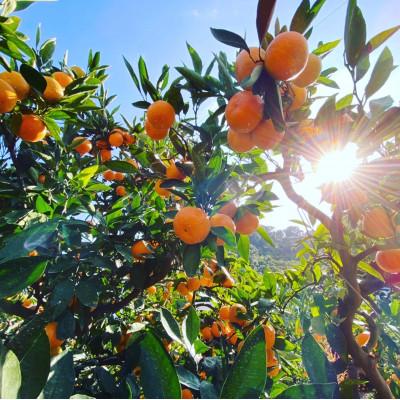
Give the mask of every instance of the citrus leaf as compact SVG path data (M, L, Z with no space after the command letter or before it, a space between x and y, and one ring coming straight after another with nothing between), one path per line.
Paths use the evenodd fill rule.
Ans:
M219 41L229 46L235 47L241 49L243 49L249 52L249 50L248 46L243 38L239 35L233 32L226 30L222 29L210 28L212 35Z
M337 393L338 385L335 383L329 383L325 384L302 384L291 386L282 392L276 397L279 399L319 399L321 398L326 399L330 399L337 398Z
M0 342L0 396L2 399L7 398L17 398L21 385L21 373L19 360L13 351L8 349Z
M300 4L295 13L292 19L290 27L290 31L296 31L300 33L304 33L310 25L319 12L326 0L316 0L312 6L310 6L310 0L303 0Z
M29 84L31 86L37 90L41 93L43 93L46 88L47 84L46 81L40 72L35 69L29 65L27 64L22 64L20 68L20 72L24 78Z
M182 344L184 344L183 343L180 330L178 324L169 310L165 308L161 308L160 313L160 320L163 327L172 340L174 340Z
M188 348L192 346L195 340L198 336L200 331L200 320L194 308L190 306L188 314L184 319L182 327L183 336Z
M201 248L199 244L195 244L197 245L186 245L184 246L183 255L183 267L185 271L188 276L194 276L197 272L198 268L200 264L201 254Z
M256 23L258 36L260 44L261 44L264 38L268 31L268 30L276 4L276 0L259 0L258 3L257 10Z
M344 38L345 44L345 49L346 59L349 65L353 67L357 64L362 54L365 45L366 37L366 24L360 8L356 5L356 1L350 0L349 2L346 19L345 28L345 34Z
M365 47L365 50L368 54L375 50L395 33L400 29L400 25L396 25L398 26L393 27L381 32L380 33L376 35L368 41Z

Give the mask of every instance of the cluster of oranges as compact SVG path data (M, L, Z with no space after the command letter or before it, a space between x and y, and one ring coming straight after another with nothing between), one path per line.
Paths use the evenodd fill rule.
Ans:
M147 117L145 123L145 131L148 136L153 140L158 141L166 138L168 134L170 129L173 125L175 121L175 111L172 105L167 102L162 100L158 100L153 103L148 107L147 112Z

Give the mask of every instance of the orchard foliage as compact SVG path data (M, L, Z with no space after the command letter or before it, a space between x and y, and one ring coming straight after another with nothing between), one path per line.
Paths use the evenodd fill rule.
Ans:
M56 39L42 40L39 28L33 45L19 29L20 17L13 15L33 2L10 0L3 3L0 25L0 62L5 72L0 75L0 222L1 396L29 398L193 398L318 398L374 396L399 397L400 275L398 199L400 114L391 97L374 98L374 94L385 84L395 66L390 50L385 46L372 67L370 57L399 27L390 28L368 39L366 23L356 0L349 0L344 30L345 65L355 85L345 97L338 98L333 74L338 70L325 64L325 56L335 49L340 40L321 41L316 49L307 48L313 22L325 1L302 1L288 25L270 27L275 0L259 0L256 23L260 43L247 44L241 36L227 30L212 28L211 33L219 42L238 49L238 59L233 63L222 51L215 54L208 66L192 46L186 44L192 63L172 69L165 64L158 79L149 76L145 60L140 56L137 66L123 58L137 93L133 104L139 111L133 121L121 116L105 86L107 71L98 52L89 52L87 67L69 66L67 56L60 62L53 59ZM258 221L274 209L273 181L279 182L289 199L300 208L305 218L297 222L307 230L294 266L274 273L267 264L262 275L249 265L250 234L259 235L271 246L275 245ZM329 216L295 192L292 182L305 178L302 169L306 162L315 165L324 153L344 148L350 142L357 144L361 163L351 180L323 185L320 196L333 206ZM330 96L316 96L320 84L333 89ZM360 80L367 82L363 94L357 89Z

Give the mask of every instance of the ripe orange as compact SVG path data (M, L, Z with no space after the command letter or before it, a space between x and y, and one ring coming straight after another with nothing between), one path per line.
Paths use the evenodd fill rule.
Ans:
M228 216L224 214L223 214L218 213L212 216L211 215L210 221L211 227L224 227L228 229L233 233L234 233L236 228L234 222L231 217ZM219 238L218 237L216 242L218 246L222 246L225 242L221 239Z
M37 257L39 254L37 250L33 250L29 252L28 255L30 257Z
M233 345L234 347L237 343L238 339L238 337L236 333L235 333L228 338L229 343Z
M312 84L317 80L320 75L322 67L322 63L320 58L316 54L310 53L308 57L307 63L304 69L293 81L294 84L299 87L306 87Z
M167 189L161 188L160 186L163 181L160 179L156 181L155 185L155 189L156 193L162 197L168 198L169 196L170 198L171 192Z
M46 176L44 174L40 174L42 175L39 175L38 180L39 183L44 184L46 180Z
M115 177L115 173L114 172L110 170L106 170L103 174L103 178L107 181L113 181Z
M45 326L45 330L49 340L50 348L53 349L60 346L64 343L64 340L60 339L58 339L57 334L57 327L58 323L54 321L49 323Z
M243 91L237 93L229 99L225 112L225 117L230 128L238 133L249 133L256 128L263 116L263 102L260 96L254 95L249 91Z
M131 164L134 168L139 169L139 166L136 160L132 159L125 159L125 161Z
M203 327L205 328L201 329L201 334L203 338L205 341L209 341L213 340L214 337L213 336L212 331L210 327Z
M274 346L276 334L275 335L275 330L273 326L269 324L267 324L263 326L266 344L266 348L267 350L272 349L273 345Z
M13 110L18 100L18 97L16 92L11 85L5 81L1 79L0 80L0 113L4 113L9 112Z
M184 207L177 213L173 221L173 225L176 236L180 239L187 244L195 244L203 242L209 234L211 227L211 225L207 215L202 209L194 207Z
M291 105L289 107L289 111L294 111L302 107L306 101L307 99L307 90L304 88L299 87L293 84L292 84L290 85L289 86L289 94L292 101Z
M122 132L122 133L124 141L124 144L129 146L130 145L135 143L136 141L136 137L132 135L125 131Z
M276 366L270 369L267 374L270 379L271 377L271 379L277 376L281 370L281 366L279 365L277 366Z
M237 324L242 325L246 322L242 317L243 315L247 313L247 311L246 307L241 304L235 304L229 307L229 321Z
M258 64L262 64L265 56L265 52L262 48L254 47L249 47L250 53L245 50L240 51L236 59L235 67L235 71L236 79L241 82L251 75L254 69ZM245 88L250 89L251 87Z
M362 219L362 227L361 229L364 234L372 238L376 239L380 238L387 239L393 237L395 234L395 227L394 227L391 219L383 207L374 207L364 212Z
M278 366L279 362L274 351L272 350L267 350L267 367L269 368L273 367Z
M13 71L9 72L5 71L5 72L0 73L0 79L6 82L13 88L17 95L18 99L18 100L22 100L28 97L30 90L30 86L24 78L19 72Z
M357 335L355 339L358 345L362 347L366 345L367 345L368 342L370 338L370 333L369 331L365 331Z
M222 281L222 286L226 288L232 288L235 284L235 282L231 275L227 276L223 282Z
M252 134L246 133L238 133L238 132L231 129L229 129L227 136L227 143L230 149L238 153L244 153L249 151L254 148L254 144Z
M175 120L175 111L172 105L167 102L162 100L158 100L149 106L147 110L147 119L152 126L157 129L169 129L173 124Z
M47 76L43 77L45 78L47 84L42 96L47 102L51 103L55 103L59 101L63 98L64 94L64 88L60 85L58 81L51 77Z
M252 136L253 144L259 148L264 150L268 150L273 149L276 145L280 143L284 136L284 133L276 130L271 119L263 120L252 132Z
M278 34L270 43L267 48L265 53L264 64L269 74L275 79L285 81L295 78L305 68L309 54L307 41L304 36L297 32L291 31Z
M92 149L92 145L90 141L86 139L82 141L83 137L75 137L72 142L72 146L74 146L74 143L81 142L73 149L77 152L82 156L87 153L89 153Z
M212 323L211 330L211 331L214 337L216 338L220 337L222 332L221 333L221 328L219 324L215 321Z
M186 389L182 389L182 399L192 399L194 398L193 394L190 389L184 388Z
M169 179L175 179L182 180L185 178L185 174L176 166L175 162L171 160L167 165L166 168L166 177Z
M131 246L131 252L132 256L136 259L140 259L144 256L152 254L154 252L153 248L148 242L143 240L140 240L136 242Z
M100 149L100 157L102 162L106 162L110 160L111 160L112 155L111 150L106 149L102 149L101 151Z
M256 231L259 225L259 220L257 216L250 212L248 210L240 219L236 221L236 232L245 235L251 235L252 233Z
M108 145L109 146L106 140L102 139L95 141L95 143L96 147L101 150L102 149L108 149Z
M124 140L124 139L121 133L117 131L114 131L116 132L110 134L108 138L108 141L110 145L115 147L119 147L123 144Z
M114 180L117 181L121 181L125 179L125 174L121 172L115 172L114 176Z
M22 114L21 119L21 123L18 130L17 134L22 140L30 142L37 142L44 139L46 135L47 131L46 125L44 123L40 118L40 117L33 114Z
M177 285L176 289L182 296L186 296L189 292L189 290L186 283L185 282L181 282Z
M218 210L218 213L227 215L233 219L237 211L237 207L234 201L230 201L226 203Z
M152 139L158 141L166 138L169 132L170 127L166 128L155 128L147 119L145 122L145 130L147 135Z
M52 77L64 88L65 88L70 84L73 82L73 78L68 74L64 72L60 71L59 71L52 73Z
M31 299L27 298L25 298L22 303L22 306L25 308L30 308L32 304L33 304Z
M152 295L156 294L157 290L156 286L152 285L154 286L151 286L146 289L149 294Z
M127 194L126 189L124 186L120 185L116 187L116 192L117 196L123 197L124 196Z
M392 274L400 272L400 249L392 249L379 251L376 254L375 260L379 267L384 271Z
M200 279L197 277L189 277L187 281L187 288L191 291L197 291L200 287Z
M84 70L82 68L78 66L72 66L71 69L76 75L79 78L84 77L86 74Z

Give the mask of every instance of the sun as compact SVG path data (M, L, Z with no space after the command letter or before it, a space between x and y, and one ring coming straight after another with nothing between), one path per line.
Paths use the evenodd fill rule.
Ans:
M315 180L320 184L332 182L341 182L350 179L355 170L361 162L357 157L357 147L354 143L350 143L341 150L338 150L327 153L320 159L317 166L315 176Z

